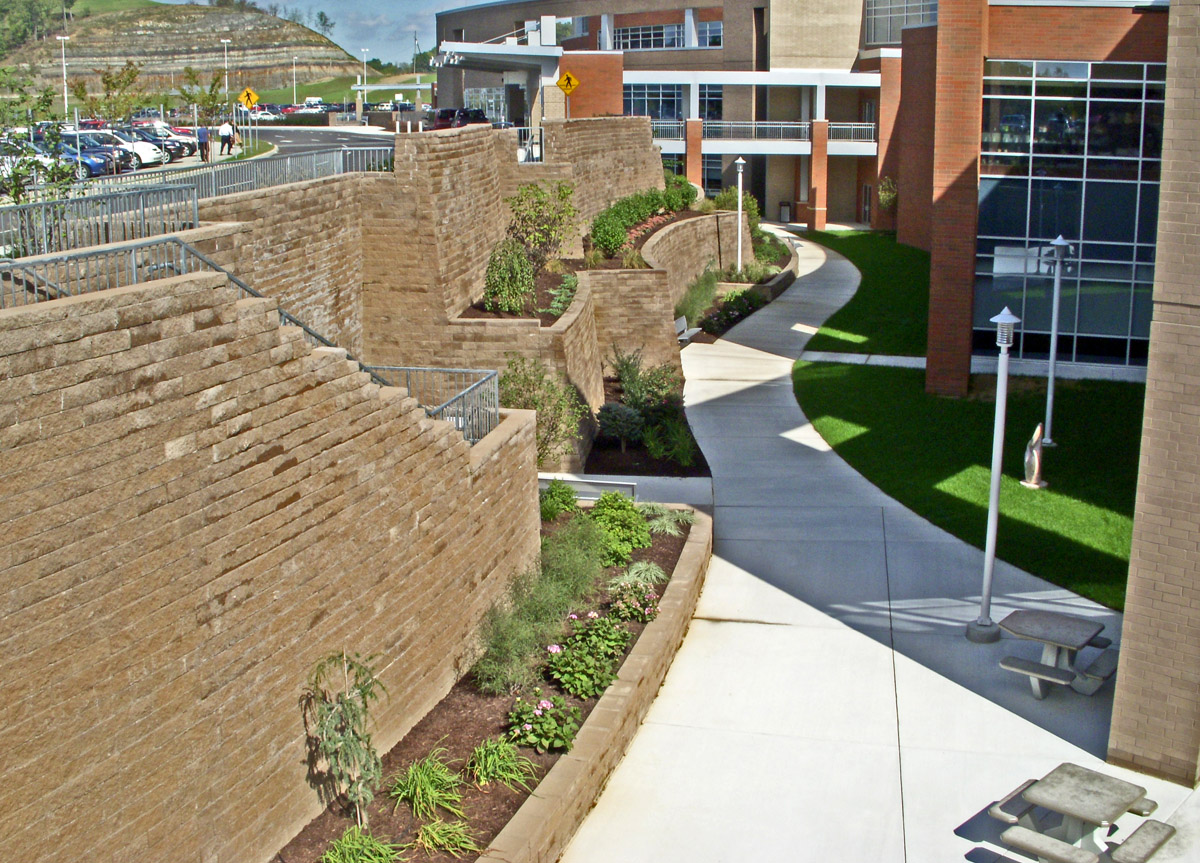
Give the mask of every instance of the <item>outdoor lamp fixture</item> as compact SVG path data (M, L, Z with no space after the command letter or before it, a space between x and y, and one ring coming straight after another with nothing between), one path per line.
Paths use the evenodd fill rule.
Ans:
M1001 313L990 319L997 327L996 343L1000 350L997 371L995 398L995 413L990 486L983 580L979 618L967 624L965 633L968 640L977 643L991 643L1000 639L1000 627L990 619L990 610L998 518L998 512L1006 407L1009 358L1009 349L1013 342L1014 326L1021 321L1006 306Z
M228 103L229 91L228 68L228 46L232 41L229 39L222 39L219 41L223 44L224 56L224 83L225 99Z
M293 60L293 105L297 105L297 96L296 73L296 65L297 59L294 55Z
M1051 243L1055 253L1055 269L1053 287L1052 314L1050 348L1048 372L1046 413L1045 418L1045 431L1042 443L1042 447L1053 447L1057 445L1052 439L1052 420L1056 367L1062 273L1065 257L1070 249L1070 245L1061 234Z
M741 273L743 262L742 214L743 206L743 174L746 161L740 156L734 161L737 171L737 270Z
M65 45L70 37L61 35L56 37L60 42L62 58L63 94L64 116L64 121L68 120L68 102L67 79L65 53Z
M363 54L363 78L362 82L364 86L363 95L366 102L366 92L365 87L367 83L367 55L370 49L364 49L360 49Z

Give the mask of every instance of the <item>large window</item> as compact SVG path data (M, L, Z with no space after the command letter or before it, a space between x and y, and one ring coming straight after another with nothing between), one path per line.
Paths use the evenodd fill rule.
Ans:
M614 28L614 48L621 50L644 50L668 48L681 48L685 46L683 24L666 24L618 28Z
M937 21L937 0L866 0L865 21L866 36L865 40L868 45L900 44L902 28L908 26L932 23Z
M716 85L700 84L699 89L699 119L719 121L723 119L723 85Z
M723 160L721 155L702 155L703 189L706 197L712 197L720 193L724 187L723 178Z
M718 48L723 46L723 21L705 21L697 23L697 41L698 47L705 48Z
M985 65L980 174L975 310L976 343L983 347L994 341L994 326L987 320L1007 304L1022 320L1016 355L1036 358L1048 356L1054 264L1052 240L1061 234L1074 247L1064 266L1059 333L1060 360L1141 364L1146 362L1157 221L1165 70L1164 64L988 60Z
M682 85L642 85L626 84L623 88L623 113L627 116L646 116L658 120L680 120L685 118Z

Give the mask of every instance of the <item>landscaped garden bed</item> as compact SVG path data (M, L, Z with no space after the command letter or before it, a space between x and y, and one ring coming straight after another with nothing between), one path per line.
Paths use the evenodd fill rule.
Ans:
M630 503L608 498L583 516L575 511L573 498L561 484L543 498L543 561L540 576L524 575L514 586L511 605L493 610L484 626L485 653L471 675L464 679L383 758L378 796L365 807L372 839L397 846L412 843L423 829L426 840L447 841L469 860L487 848L528 800L541 811L509 829L503 860L536 859L512 852L513 843L526 851L553 847L569 838L626 746L659 685L690 618L711 545L711 525L704 517L688 533L689 510L649 506L635 511ZM386 857L326 856L341 836L353 839L354 815L341 799L312 822L274 858L279 863L390 859ZM473 782L469 767L492 762L509 741L520 745L514 782ZM596 670L588 652L595 643L625 658L615 686L608 686L610 672ZM538 789L550 771L577 773L585 760L586 776L553 783L563 794ZM455 860L453 850L429 851L409 846L402 855L410 860ZM437 778L454 777L442 802L410 789L438 787ZM572 759L556 769L577 722L582 724ZM648 587L637 586L654 568L673 575ZM639 533L653 540L646 548L629 548L624 539ZM591 728L586 718L599 708L607 718L600 728ZM472 758L472 750L490 739L490 758ZM547 606L558 604L552 620L544 619ZM580 572L590 572L586 586L578 581ZM615 727L610 718L615 711L623 718ZM589 553L601 553L603 560L586 560ZM521 655L532 643L535 655ZM431 798L432 808L417 804Z

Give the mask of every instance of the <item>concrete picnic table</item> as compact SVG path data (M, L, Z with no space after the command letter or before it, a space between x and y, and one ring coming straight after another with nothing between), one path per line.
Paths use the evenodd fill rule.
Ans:
M1089 644L1106 648L1110 642L1098 636L1105 627L1103 623L1057 612L1041 610L1016 610L999 623L1000 628L1019 638L1040 642L1043 646L1040 663L1018 657L1007 657L1000 662L1003 668L1028 675L1035 698L1044 699L1046 682L1070 686L1082 694L1091 695L1115 669L1115 651L1101 663L1102 667L1081 671L1075 667L1076 654Z
M1063 841L1099 853L1105 851L1095 840L1095 832L1102 828L1107 828L1146 796L1146 788L1072 763L1063 763L1025 789L1023 796L1029 803L1063 815L1062 825L1054 831L1046 831Z

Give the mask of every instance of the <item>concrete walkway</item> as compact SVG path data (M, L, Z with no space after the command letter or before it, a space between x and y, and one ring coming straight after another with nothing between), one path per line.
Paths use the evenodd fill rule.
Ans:
M883 494L834 455L798 410L789 371L808 338L857 288L858 273L844 258L802 240L800 279L782 296L712 345L693 344L683 351L688 417L712 469L716 551L692 627L650 713L604 793L563 857L564 863L803 861L842 863L1028 861L999 843L1000 825L985 814L992 801L1067 759L1136 781L1161 805L1156 817L1179 821L1180 833L1155 861L1194 859L1200 844L1200 804L1190 790L1103 764L1112 699L1111 684L1090 698L1057 688L1041 703L1031 698L1027 681L997 667L1004 654L1038 657L1037 645L1006 638L996 645L971 645L961 631L976 616L983 554L934 527ZM1121 616L1000 562L996 570L994 619L1016 608L1053 608L1100 619L1118 639ZM1120 838L1137 819L1129 816L1118 824Z

